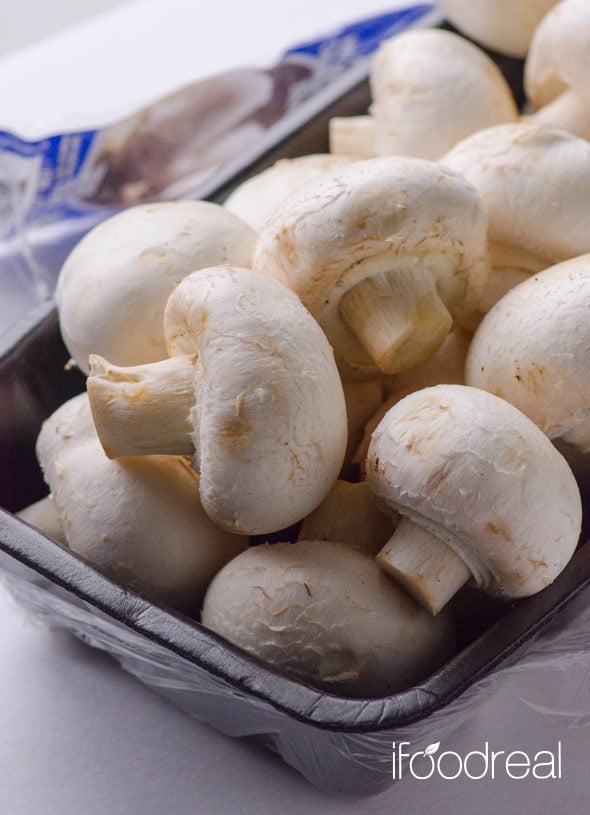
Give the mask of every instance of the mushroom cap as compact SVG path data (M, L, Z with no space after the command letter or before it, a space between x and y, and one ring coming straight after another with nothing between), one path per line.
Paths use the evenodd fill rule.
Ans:
M224 207L257 231L290 193L306 182L335 167L343 166L352 162L354 157L330 154L310 154L292 158L281 159L267 169L251 177L238 186L224 202Z
M89 560L97 569L120 582L183 611L197 613L209 581L224 564L247 546L247 538L221 530L210 521L199 502L199 478L181 456L149 456L112 460L107 458L96 435L84 435L73 441L64 436L64 426L72 427L81 417L84 424L91 413L85 393L64 404L43 425L37 441L37 454L59 515L62 529L70 549ZM61 448L56 443L56 438L63 441Z
M590 372L588 368L588 350L590 346L590 253L560 263L529 278L506 294L486 315L474 335L466 360L466 383L502 397L516 406L551 438L560 436L590 416Z
M348 439L345 460L341 477L354 479L353 455L363 437L366 424L380 407L386 397L385 384L382 377L377 379L347 380L342 381L347 411L348 429Z
M367 482L363 481L352 482L343 480L337 480L324 500L313 512L304 519L297 535L297 540L337 541L351 546L372 556L376 556L391 537L399 522L399 517L394 513L385 513L377 506Z
M37 440L37 458L41 462L47 484L55 476L55 467L58 457L71 447L78 449L85 441L96 439L96 432L87 394L83 392L70 399L56 410L45 422Z
M202 615L203 624L245 650L281 669L348 695L361 696L386 695L406 688L425 678L453 654L454 632L449 616L432 617L382 572L373 558L341 543L306 541L292 544L265 544L249 549L225 566L213 580L206 595Z
M63 532L61 523L58 512L51 493L41 499L29 505L18 512L17 516L22 520L41 531L49 537L67 547L67 541Z
M441 385L423 389L407 396L390 409L373 434L367 460L367 479L378 501L398 511L445 542L463 559L478 586L490 594L508 597L528 596L550 584L568 562L577 544L581 525L581 501L578 486L566 461L546 437L524 414L504 400L482 390L462 385Z
M590 6L586 0L562 0L545 16L536 29L532 38L525 66L524 81L526 94L536 110L549 103L569 87L575 91L590 104Z
M388 385L388 395L365 422L363 435L354 452L353 461L363 469L372 433L388 410L401 399L411 393L423 388L440 384L464 384L466 358L472 335L457 326L448 336L438 352L423 364L392 378Z
M224 263L250 266L255 236L253 230L219 205L202 201L169 201L132 207L109 218L90 231L71 252L60 271L55 294L63 339L69 352L81 370L88 373L88 355L93 353L105 356L114 364L129 365L158 361L167 356L162 324L164 308L170 292L183 277L199 268Z
M248 270L228 266L205 269L184 279L170 296L165 313L165 328L170 354L197 354L195 385L196 404L191 411L195 469L201 474L201 500L208 514L220 525L238 532L263 534L285 528L310 513L322 500L340 472L347 443L347 423L344 396L333 353L323 332L295 294L274 280Z
M475 286L484 273L482 259L486 250L486 220L482 204L476 190L457 173L428 160L398 156L367 159L329 172L301 187L288 197L261 230L254 254L253 269L278 280L295 292L321 325L334 349L336 359L354 368L374 372L376 367L358 340L340 317L339 304L345 292L373 273L370 262L375 261L382 270L384 260L392 267L421 268L431 272L440 296L452 314L461 311L469 284Z
M534 271L590 250L590 231L587 226L590 215L590 144L585 140L565 132L549 124L523 123L496 126L472 135L455 146L441 161L464 176L480 193L487 212L490 244L505 246L504 259L509 261L510 249L514 252L516 266L522 254L537 259L538 266Z
M379 48L373 60L371 69L372 113L375 123L375 146L377 155L404 155L437 160L457 142L475 131L501 123L516 121L518 112L511 90L499 68L481 49L456 34L439 29L424 28L403 32L385 41Z
M450 22L468 36L480 43L501 53L517 57L525 57L533 31L545 14L556 4L559 0L438 0L438 5Z

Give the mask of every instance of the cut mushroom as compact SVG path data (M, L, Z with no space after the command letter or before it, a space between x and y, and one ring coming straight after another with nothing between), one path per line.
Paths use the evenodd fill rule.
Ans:
M515 405L552 439L562 437L590 452L590 430L587 426L590 415L590 376L588 372L588 350L590 346L590 254L559 263L532 277L506 294L485 317L475 334L467 357L466 378L468 384L494 393Z
M339 541L373 556L381 550L394 531L399 522L399 517L394 513L385 513L377 506L367 482L353 483L338 479L324 500L304 521L298 534L298 540Z
M438 0L438 5L450 22L466 35L485 46L501 53L516 57L526 57L532 34L544 15L556 4L559 0Z
M483 315L507 291L528 276L562 260L590 251L590 232L587 227L590 214L590 144L553 126L525 122L486 129L462 141L441 160L443 164L462 174L480 193L486 209L489 227L489 261L493 271L481 293L480 311Z
M373 60L371 71L372 104L370 109L374 122L374 149L376 155L405 155L437 160L463 138L481 129L518 120L518 111L511 90L499 68L480 48L457 35L440 29L425 28L406 31L384 42L379 48Z
M201 474L201 501L210 517L225 528L248 534L265 534L282 529L302 519L321 502L340 472L347 441L345 399L332 351L322 331L298 298L281 284L245 269L218 266L187 276L172 293L165 310L165 330L172 359L149 366L120 368L93 356L87 386L97 430L106 451L113 457L174 451L193 455L194 468ZM174 362L186 368L186 381L192 382L192 406L182 403L160 378L160 371Z
M88 354L95 353L108 357L114 364L132 365L164 359L167 355L162 325L164 309L169 294L182 278L200 268L226 263L249 267L256 233L235 216L218 205L202 201L177 201L142 205L130 208L104 221L81 240L67 258L59 274L56 291L56 298L62 335L69 352L80 369L88 373Z
M247 546L247 538L223 531L210 521L199 503L199 479L183 458L172 456L157 456L111 461L105 456L97 436L81 432L75 442L64 433L64 427L73 428L80 420L85 427L91 414L86 394L81 394L63 405L43 424L37 443L37 455L53 497L64 535L71 550L82 556L110 577L174 608L194 614L198 611L206 588L213 575L228 561Z
M374 375L380 369L390 374L413 367L434 354L450 330L454 316L462 313L471 290L481 284L486 246L486 221L479 195L459 174L423 159L390 157L356 162L342 169L332 171L294 192L261 230L253 261L255 269L280 281L296 292L325 330L345 378Z
M543 433L521 412L504 400L478 389L460 385L440 385L410 394L391 408L373 434L367 461L367 479L379 503L405 516L394 534L377 558L379 565L432 613L437 614L464 583L471 579L487 593L509 599L531 595L549 585L568 563L579 539L581 524L581 500L578 486L568 464Z
M405 689L428 676L448 659L454 651L454 632L449 616L433 618L382 573L373 559L341 543L306 541L292 544L266 544L249 549L224 567L213 580L206 595L202 615L203 624L231 642L272 665L334 691L353 696L379 696Z
M225 201L224 207L258 232L264 223L290 193L308 181L333 168L351 163L355 159L349 155L311 154L289 159L281 159L267 169L251 177L238 186Z
M586 0L562 0L540 22L533 35L525 66L524 80L526 94L536 113L533 118L538 121L552 123L586 139L590 138L590 6Z

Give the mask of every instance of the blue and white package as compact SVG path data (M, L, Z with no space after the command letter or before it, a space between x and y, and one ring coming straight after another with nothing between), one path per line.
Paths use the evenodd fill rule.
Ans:
M11 132L0 132L0 326L6 327L31 305L50 296L61 264L75 243L93 226L121 208L144 201L185 197L205 197L241 166L245 157L263 153L287 129L293 112L320 110L366 75L369 58L382 41L407 28L440 22L441 17L430 2L406 6L347 26L327 36L288 49L276 65L267 69L236 69L210 76L176 91L124 119L102 128L59 133L28 141Z

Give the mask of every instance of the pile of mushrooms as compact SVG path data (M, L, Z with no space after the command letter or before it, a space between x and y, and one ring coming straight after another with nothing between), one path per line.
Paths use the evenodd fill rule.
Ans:
M582 519L580 491L570 465L552 441L559 438L590 452L590 379L586 376L590 298L590 148L581 124L587 92L579 82L583 71L563 45L578 26L576 43L589 40L590 20L580 0L519 2L441 2L456 28L502 53L526 56L527 117L520 117L510 90L493 61L475 43L443 30L417 30L396 36L379 48L371 74L373 104L365 116L334 120L330 129L333 152L284 160L236 188L223 206L198 202L170 202L129 208L89 233L65 261L56 292L62 335L75 365L88 375L86 393L60 407L42 428L36 449L50 494L20 515L129 588L193 616L219 636L281 670L345 695L378 696L409 687L438 669L455 652L454 598L466 582L498 598L517 599L541 591L564 570L578 543Z

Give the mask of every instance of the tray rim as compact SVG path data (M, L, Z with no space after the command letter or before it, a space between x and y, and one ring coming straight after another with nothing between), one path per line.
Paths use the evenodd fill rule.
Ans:
M491 672L537 634L590 583L590 540L580 546L566 568L551 585L539 593L516 603L500 618L423 682L404 691L381 697L351 697L325 690L264 663L206 628L200 623L148 599L103 575L85 560L8 511L0 507L0 551L142 636L212 674L244 693L262 700L291 718L320 729L355 734L384 732L421 721L449 704Z

